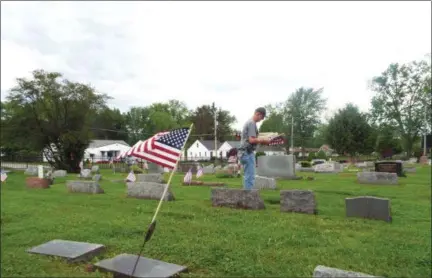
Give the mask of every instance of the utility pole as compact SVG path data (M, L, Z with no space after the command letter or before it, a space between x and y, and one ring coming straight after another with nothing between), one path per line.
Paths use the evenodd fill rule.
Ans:
M214 144L215 156L215 160L218 156L217 151L217 110L215 106L214 115Z
M293 125L294 127L294 118L292 115L291 128L291 154L294 154L294 139L293 134L294 130Z

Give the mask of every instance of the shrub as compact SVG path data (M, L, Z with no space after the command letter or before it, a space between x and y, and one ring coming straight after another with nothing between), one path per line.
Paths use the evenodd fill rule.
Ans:
M327 156L325 152L322 150L320 150L320 151L316 153L316 158L320 159L324 159L327 160Z
M312 161L311 160L316 158L316 154L314 152L310 152L308 155L308 161Z
M302 161L300 162L301 166L301 167L306 168L310 168L312 166L311 163L312 162L306 161Z
M133 165L132 164L131 169L135 174L139 174L144 172L143 168L142 170L138 165Z

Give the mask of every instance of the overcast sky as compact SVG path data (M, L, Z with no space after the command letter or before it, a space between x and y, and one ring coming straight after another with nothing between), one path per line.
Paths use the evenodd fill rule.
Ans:
M29 76L30 71L40 68L63 73L68 79L93 84L97 90L115 97L109 104L125 111L134 106L172 99L184 100L190 108L215 101L216 105L231 111L239 119L235 127L240 127L256 107L286 100L290 93L301 86L317 88L324 87L324 94L328 101L328 116L347 102L355 102L363 111L368 109L372 94L367 87L368 80L384 71L390 62L404 62L422 58L431 51L431 2L419 2L234 2L90 2L78 1L74 2L1 2L1 91L3 100L17 77Z

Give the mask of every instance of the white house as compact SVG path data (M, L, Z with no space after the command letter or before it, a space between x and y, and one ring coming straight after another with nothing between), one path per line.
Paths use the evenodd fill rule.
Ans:
M186 154L186 156L188 160L208 160L215 156L215 155L220 156L220 154L216 154L217 150L215 151L215 144L214 140L197 140L187 149ZM217 149L218 149L221 144L220 142L217 142Z
M221 152L223 158L227 158L227 153L230 149L235 148L241 147L240 146L241 141L226 141L219 147L218 152L220 157Z
M129 150L130 146L126 142L122 140L92 140L88 147L84 152L84 160L88 159L94 162L103 161L108 161L112 158L114 158L121 153ZM43 161L47 162L46 152L44 152Z

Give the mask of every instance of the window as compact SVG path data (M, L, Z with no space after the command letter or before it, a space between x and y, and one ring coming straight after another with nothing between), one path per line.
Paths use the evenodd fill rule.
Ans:
M207 155L206 151L205 153L204 151L204 157L208 156Z
M190 151L190 157L194 156L193 155L192 151L191 153Z
M201 152L199 152L199 157L201 157Z
M199 143L198 144L197 142L196 147L199 148Z

